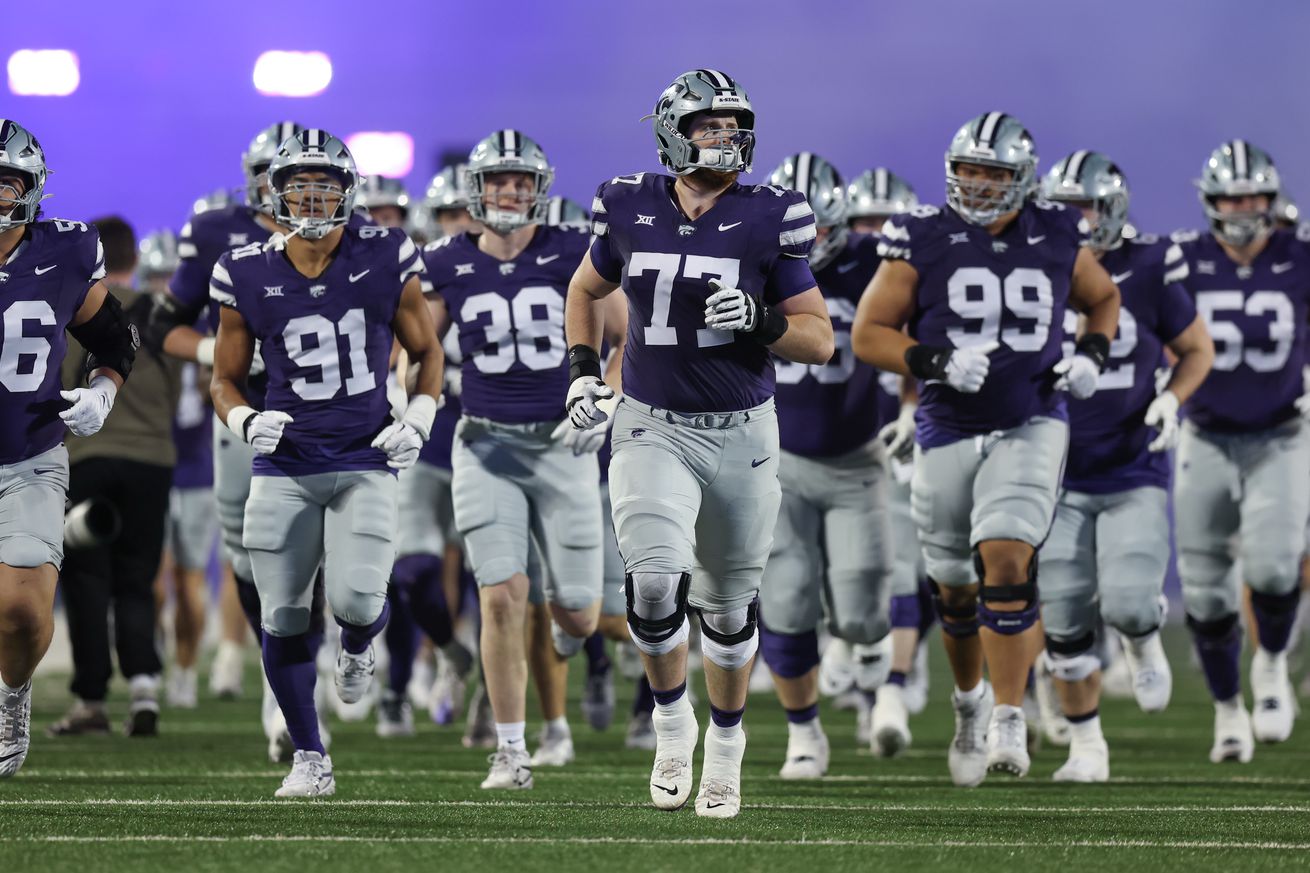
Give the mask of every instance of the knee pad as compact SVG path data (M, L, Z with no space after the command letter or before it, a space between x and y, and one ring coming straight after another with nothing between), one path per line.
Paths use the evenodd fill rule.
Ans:
M634 644L639 650L650 656L666 654L686 642L690 630L686 614L688 593L691 582L691 574L638 573L625 575L625 594L627 606L627 621Z
M1107 599L1103 591L1101 602L1101 614L1105 623L1122 633L1134 637L1140 637L1151 633L1158 629L1164 618L1159 598L1153 596L1148 598L1137 598L1136 602L1123 602L1118 596L1113 600Z
M943 633L955 639L962 639L976 636L979 628L978 606L960 607L947 605L942 598L940 586L936 583L930 581L933 609L940 621Z
M554 651L561 659L569 659L581 651L587 639L568 635L557 623L551 621L551 634Z
M758 615L758 599L744 607L740 607L721 613L710 613L700 612L700 622L703 635L702 642L702 652L707 659L724 670L735 671L747 666L757 651L759 639L757 631Z
M1075 640L1067 641L1057 640L1047 636L1046 641L1046 656L1048 666L1055 678L1068 682L1076 682L1086 679L1101 668L1100 660L1095 653L1095 635L1090 633Z
M759 649L769 669L777 676L788 679L801 678L820 664L817 633L813 630L798 634L783 634L771 631L761 624L759 638Z
M0 563L17 568L34 568L49 563L59 566L60 562L52 552L51 547L43 541L34 537L22 535L9 537L0 542Z
M1014 585L989 586L985 584L980 584L978 614L980 623L994 632L1004 635L1014 635L1023 632L1035 625L1039 617L1037 582L1037 557L1035 553L1029 563L1027 581ZM990 608L988 603L1004 603L1022 602L1024 606L1016 611L1001 611ZM985 579L983 562L980 550L974 548L974 563L979 580Z
M270 610L265 611L262 617L262 624L263 634L281 638L308 634L310 627L311 611L302 607L289 606L285 607L274 607Z

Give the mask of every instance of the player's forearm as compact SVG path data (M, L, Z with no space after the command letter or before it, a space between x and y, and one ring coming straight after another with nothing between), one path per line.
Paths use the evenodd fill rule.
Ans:
M431 396L434 400L439 399L443 388L444 370L444 353L440 344L434 341L420 351L405 349L411 361L411 373L416 363L418 367L417 380L412 394L425 394Z
M808 313L799 313L786 316L788 324L787 329L779 339L768 347L777 355L793 362L819 365L826 364L835 354L835 343L831 323L828 319Z
M199 351L203 342L209 338L189 326L179 325L168 332L164 338L162 345L164 353L179 359L195 362L199 360ZM212 363L212 347L208 360L200 363Z
M236 381L222 376L216 371L211 382L210 393L214 409L220 420L227 421L229 414L233 409L249 405Z
M1103 297L1085 312L1086 324L1085 333L1098 333L1108 338L1113 338L1116 333L1119 320L1120 296L1117 288L1113 288L1113 292Z
M566 300L565 321L566 346L570 348L576 345L584 345L598 351L601 346L603 322L602 309L603 303L574 282L570 287Z
M1207 334L1206 342L1193 345L1178 351L1178 358L1167 387L1181 402L1186 402L1205 380L1213 364L1214 358L1214 347Z
M918 343L900 330L879 324L871 323L857 323L852 331L852 349L857 358L881 370L900 374L906 377L910 374L905 354L908 349Z

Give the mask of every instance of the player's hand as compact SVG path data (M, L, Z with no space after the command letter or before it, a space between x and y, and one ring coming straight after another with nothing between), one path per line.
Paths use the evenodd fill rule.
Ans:
M254 415L244 427L244 437L257 453L265 455L273 454L280 442L285 426L294 420L290 415L281 411L265 410Z
M596 401L597 412L605 416L604 420L585 429L579 429L574 426L571 420L567 418L561 422L552 433L552 439L559 441L566 447L571 448L575 456L598 452L603 445L612 425L614 411L619 399L616 395Z
M1145 424L1160 431L1159 435L1148 444L1148 450L1153 453L1167 451L1175 448L1178 442L1180 429L1178 414L1180 403L1178 397L1171 391L1165 390L1156 397L1147 409L1144 420ZM1306 398L1297 401L1299 406Z
M78 388L60 392L60 396L72 404L69 408L58 415L72 433L77 436L90 436L99 431L112 408L117 390L116 384L108 376L100 375L94 378L86 388Z
M1310 420L1310 393L1306 393L1297 399L1295 402L1296 407L1303 418Z
M993 341L980 346L953 350L945 364L944 381L960 393L977 393L983 385L990 369L989 353L999 347L999 343Z
M1076 399L1083 400L1091 397L1096 391L1100 370L1096 362L1089 357L1080 353L1076 353L1058 362L1053 369L1058 378L1054 386L1056 390L1066 390Z
M371 443L373 447L382 450L387 456L387 465L393 469L400 470L411 468L416 463L425 439L413 425L401 421L391 424L379 433Z
M739 288L729 287L717 279L710 279L709 284L715 292L707 299L704 314L706 327L717 330L750 332L759 325L759 308L754 297Z
M566 412L570 423L578 430L586 430L607 420L609 415L598 406L598 402L615 397L615 392L600 379L593 376L580 376L571 382L566 400Z
M911 403L903 403L897 419L883 427L878 434L878 439L885 444L889 457L899 460L905 460L912 452L915 435L915 413L917 409L917 404Z

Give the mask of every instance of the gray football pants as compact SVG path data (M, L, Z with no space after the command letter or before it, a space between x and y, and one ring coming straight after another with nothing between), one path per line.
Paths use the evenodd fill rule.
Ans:
M840 457L816 459L783 452L779 469L782 497L771 553L764 571L759 605L765 626L779 633L793 635L815 630L822 619L826 602L829 631L852 644L874 644L890 631L889 615L892 567L890 513L888 503L888 484L881 443L876 441Z
M304 633L309 627L315 577L321 562L324 570L326 598L334 616L352 625L368 625L377 619L383 609L394 556L393 538L397 521L396 477L389 472L372 470L322 473L295 477L255 475L245 512L244 547L249 553L261 601L263 630L278 637Z
M249 581L254 577L250 558L243 543L244 520L247 500L251 490L253 448L229 430L224 422L216 418L212 431L214 466L214 496L216 500L224 550L236 576Z

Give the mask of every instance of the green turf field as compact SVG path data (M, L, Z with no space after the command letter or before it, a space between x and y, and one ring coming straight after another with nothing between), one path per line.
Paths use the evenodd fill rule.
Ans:
M579 761L563 771L538 770L532 792L491 794L479 790L487 753L462 749L458 731L422 724L417 739L378 740L371 723L332 726L338 794L325 801L278 801L271 796L287 768L266 763L255 699L232 703L205 701L197 712L165 711L158 740L111 737L51 740L39 734L65 707L64 677L45 674L38 683L32 750L22 774L0 786L0 871L166 871L347 869L367 873L393 869L534 871L539 870L814 870L1107 870L1295 870L1310 867L1310 729L1303 724L1289 745L1258 748L1253 764L1216 767L1207 762L1213 715L1199 677L1190 670L1180 632L1169 641L1177 675L1174 703L1165 715L1145 717L1130 702L1110 701L1102 709L1112 756L1112 784L1094 787L1054 785L1048 777L1063 760L1063 750L1044 748L1025 781L994 777L976 790L956 789L949 782L944 756L952 725L938 640L934 636L934 690L928 710L913 720L914 747L900 760L882 761L855 747L853 714L824 710L824 721L833 744L831 776L821 783L788 783L776 778L787 735L781 711L771 696L754 695L746 715L749 734L741 817L727 822L700 820L691 809L665 814L648 806L649 753L623 751L621 720L607 734L595 734L574 714ZM126 704L115 700L116 720Z

